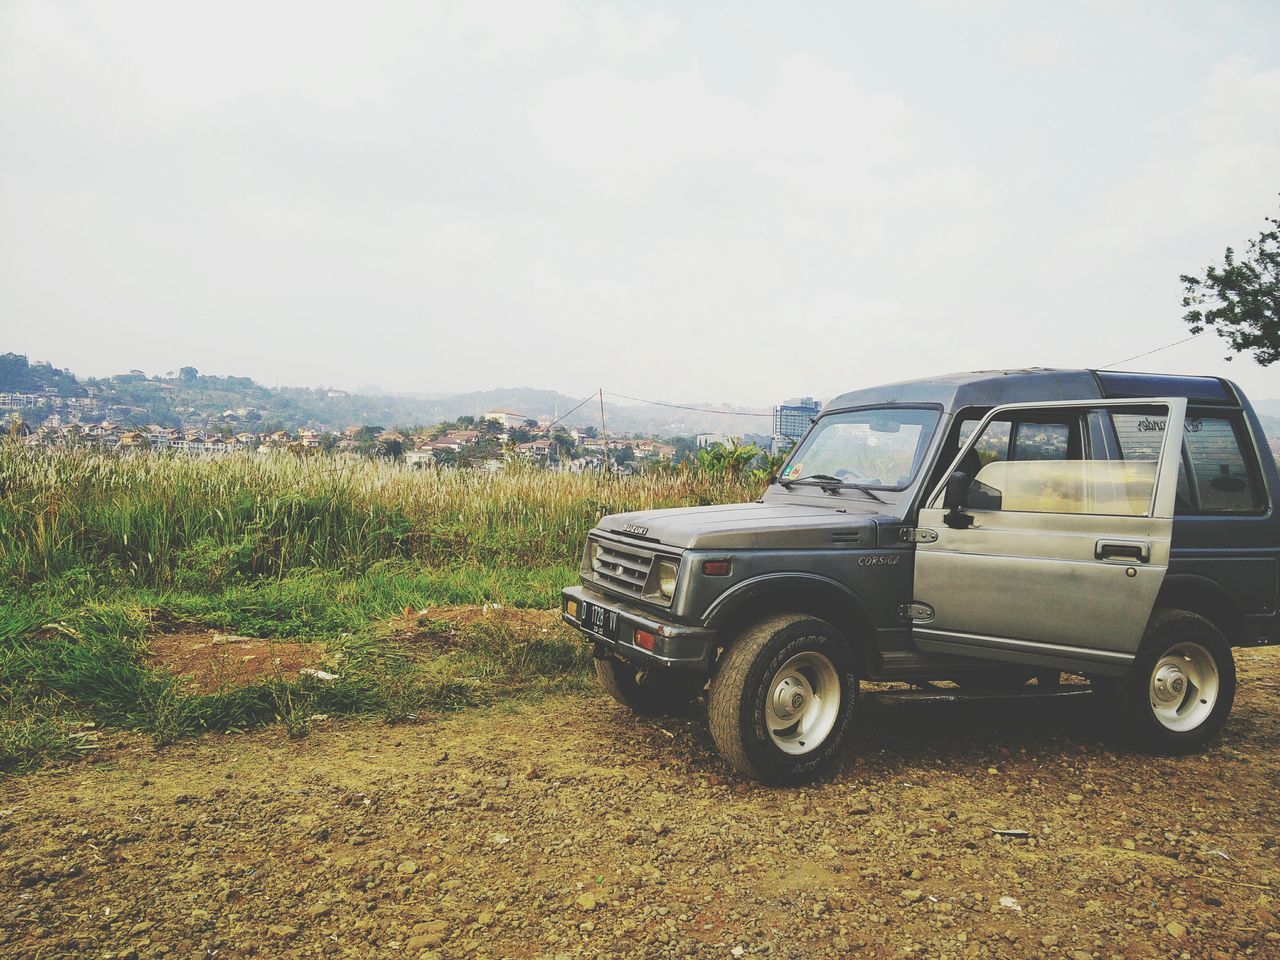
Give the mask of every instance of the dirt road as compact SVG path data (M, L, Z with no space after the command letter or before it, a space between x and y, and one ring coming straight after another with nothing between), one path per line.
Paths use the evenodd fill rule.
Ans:
M214 737L157 751L140 738L117 741L96 762L0 783L0 955L8 957L740 957L1280 957L1280 650L1241 653L1242 687L1233 720L1211 753L1190 759L1156 759L1118 752L1101 739L1090 700L864 706L855 743L834 778L808 789L772 791L729 775L715 757L701 718L636 720L605 699L565 696L520 709L473 711L409 727L343 722L291 743L279 731Z

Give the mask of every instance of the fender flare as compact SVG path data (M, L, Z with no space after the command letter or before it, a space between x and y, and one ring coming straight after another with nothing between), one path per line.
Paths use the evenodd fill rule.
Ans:
M720 595L708 606L701 619L707 626L718 628L746 608L772 597L782 600L789 586L804 595L807 604L817 598L823 606L842 611L869 630L873 624L871 614L861 597L846 585L823 575L799 571L783 571L763 574L738 583ZM777 609L789 609L783 602ZM804 603L796 612L804 612Z
M1200 614L1215 624L1226 636L1229 644L1236 646L1244 642L1245 626L1244 614L1239 603L1221 583L1203 575L1191 573L1172 573L1165 576L1152 611L1152 615L1163 608L1179 608Z

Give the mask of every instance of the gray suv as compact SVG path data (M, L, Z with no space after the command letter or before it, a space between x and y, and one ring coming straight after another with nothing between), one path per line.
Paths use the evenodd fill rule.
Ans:
M1280 478L1256 416L1237 386L1225 380L1105 371L1028 369L960 374L855 391L828 402L759 501L746 504L647 511L606 517L588 535L579 584L562 592L562 616L594 643L597 676L608 693L637 712L679 710L707 689L710 731L723 756L741 771L768 783L796 783L814 776L837 755L850 727L860 681L953 682L965 690L1020 690L1057 685L1062 672L1088 677L1129 736L1152 750L1196 750L1217 733L1230 711L1236 686L1232 647L1280 643L1280 518L1274 510Z

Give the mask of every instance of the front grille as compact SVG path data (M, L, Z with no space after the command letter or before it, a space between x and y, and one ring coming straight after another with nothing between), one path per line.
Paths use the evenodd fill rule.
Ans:
M596 579L604 585L616 590L639 597L643 595L654 559L652 555L631 550L609 542L596 541L592 567L592 571Z

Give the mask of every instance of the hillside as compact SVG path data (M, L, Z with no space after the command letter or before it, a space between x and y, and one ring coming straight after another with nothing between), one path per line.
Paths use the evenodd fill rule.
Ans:
M106 416L129 423L195 427L216 424L239 429L313 429L337 431L352 425L410 426L431 424L502 409L534 418L562 416L586 399L543 389L508 387L460 393L434 394L359 393L327 388L268 387L245 377L207 375L187 366L175 375L151 376L136 370L106 378L77 379L72 373L45 363L30 363L25 356L10 353L0 356L0 392L50 393L62 398L86 398L88 403L76 405L88 415ZM770 418L727 405L685 404L705 408L705 412L658 405L605 402L605 415L609 430L667 436L707 433L768 433ZM600 425L600 405L593 401L563 419L566 426ZM54 413L56 404L43 404L36 413Z
M599 426L600 406L594 399L568 414L585 399L545 389L506 387L459 393L412 393L352 392L322 387L267 387L246 377L206 375L189 366L175 375L151 376L136 370L106 378L77 379L72 373L45 363L30 363L24 355L0 354L0 392L48 393L67 398L85 398L94 405L76 409L129 423L187 427L213 425L249 430L310 428L337 432L350 425L411 426L427 425L502 409L533 418L563 416L565 426ZM664 401L654 404L605 402L605 417L610 431L668 437L713 433L738 436L769 434L772 421L762 411L722 404L684 403L671 407ZM1280 438L1280 398L1253 400L1268 438ZM45 415L60 410L37 408Z

